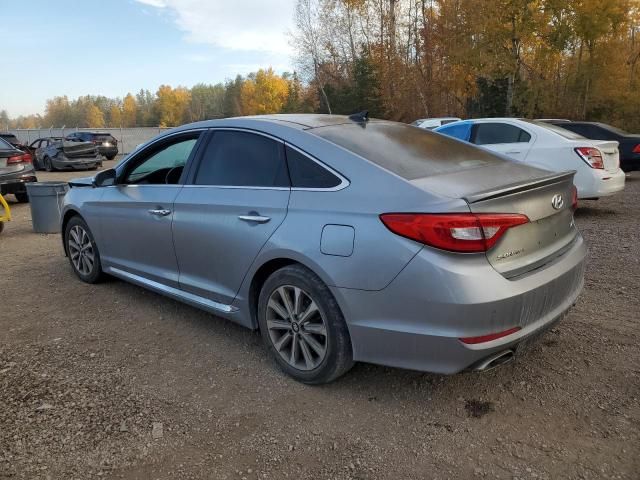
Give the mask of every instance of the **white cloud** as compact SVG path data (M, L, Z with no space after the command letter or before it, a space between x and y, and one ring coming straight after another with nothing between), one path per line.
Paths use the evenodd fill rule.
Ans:
M140 3L174 14L175 21L179 28L187 33L187 40L195 43L208 44L228 49L246 51L260 51L283 55L291 53L286 32L291 29L295 0L136 0Z

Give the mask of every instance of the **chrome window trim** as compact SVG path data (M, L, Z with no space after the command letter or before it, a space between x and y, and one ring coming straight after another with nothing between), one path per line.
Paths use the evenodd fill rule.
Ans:
M322 188L300 187L291 187L291 191L301 191L324 192L332 192L342 190L350 185L350 181L340 173L335 170L296 146L291 144L288 142L284 142L286 147L287 146L314 162L340 179L340 183L336 187Z

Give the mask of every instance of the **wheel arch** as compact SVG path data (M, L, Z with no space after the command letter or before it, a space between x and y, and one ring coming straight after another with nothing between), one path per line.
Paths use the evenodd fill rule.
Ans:
M61 224L61 238L63 245L65 256L68 256L68 252L67 247L65 240L64 235L68 222L75 216L79 216L83 221L84 219L81 214L77 210L73 208L68 208L63 214Z
M297 255L284 255L280 255L266 260L257 267L251 277L246 295L246 299L249 312L250 327L254 329L258 329L257 313L258 300L262 287L270 275L281 268L292 265L299 265L307 269L320 278L327 286L331 285L327 275L321 268L315 268L303 259L298 258Z

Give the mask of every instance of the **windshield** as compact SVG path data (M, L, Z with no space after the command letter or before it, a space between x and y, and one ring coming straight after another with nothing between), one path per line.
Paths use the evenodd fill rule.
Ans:
M13 146L2 138L0 138L0 149L9 149L13 150L14 148Z
M372 122L363 126L359 124L319 127L308 131L348 150L408 180L455 172L503 162L503 160L487 151L445 136L393 122Z

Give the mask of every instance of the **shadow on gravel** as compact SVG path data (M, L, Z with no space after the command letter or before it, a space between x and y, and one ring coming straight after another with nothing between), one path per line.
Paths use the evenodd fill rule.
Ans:
M575 212L574 216L578 218L585 217L603 217L612 215L616 215L617 213L616 211L609 208L600 208L589 206L584 207L580 206Z

